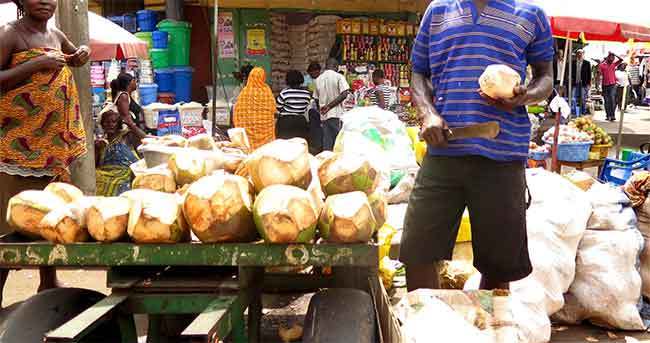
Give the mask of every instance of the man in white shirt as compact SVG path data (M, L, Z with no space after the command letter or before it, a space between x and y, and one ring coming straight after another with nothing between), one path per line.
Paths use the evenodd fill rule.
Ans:
M318 101L323 130L323 150L332 150L337 136L342 126L340 118L346 112L342 104L350 93L350 88L345 77L337 72L339 65L337 60L333 59L329 59L326 65L326 69L315 81L315 88L313 97Z
M626 71L627 65L626 63L621 63L615 72L617 88L617 106L620 111L625 105L625 109L628 105L627 100L630 90L627 90L627 96L624 102L623 95L624 88L629 86L629 80L628 75Z

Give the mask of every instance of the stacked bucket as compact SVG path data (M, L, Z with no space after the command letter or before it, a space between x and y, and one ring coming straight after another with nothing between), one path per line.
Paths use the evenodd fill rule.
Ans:
M151 52L155 73L155 78L159 88L159 101L163 103L173 104L182 102L186 103L192 101L191 96L193 69L189 66L191 26L188 22L169 20L164 20L157 24L158 31L153 32L152 36L153 44L153 48Z
M140 39L146 42L149 50L150 50L150 60L141 60L139 68L139 92L140 102L142 106L145 106L156 102L158 98L159 86L155 81L154 74L154 68L156 68L156 61L152 52L155 47L154 40L155 28L157 21L157 13L150 10L142 10L137 12L136 13L136 18L138 31L135 35Z

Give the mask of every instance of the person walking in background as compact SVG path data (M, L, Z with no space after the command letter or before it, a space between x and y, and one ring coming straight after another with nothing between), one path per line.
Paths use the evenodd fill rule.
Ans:
M275 123L276 105L275 98L270 87L266 83L266 74L264 69L255 66L248 77L247 83L239 95L234 108L233 122L235 127L241 128L245 129L253 150L275 139Z
M633 93L634 99L634 105L637 106L641 105L642 101L642 95L643 81L641 67L638 59L633 59L631 64L628 67L629 82L632 89L629 91Z
M321 65L317 62L313 62L309 64L307 71L307 76L303 84L309 91L313 93L315 85L314 84L315 80L320 76L322 69Z
M580 49L576 51L576 58L574 62L572 62L572 80L573 96L576 100L581 112L576 115L582 115L587 113L586 106L586 101L588 96L592 78L591 71L591 65L588 61L584 60L584 51Z
M307 120L309 106L312 100L311 92L302 87L304 80L302 73L296 70L290 70L286 76L286 82L288 87L281 91L276 100L278 116L277 125L277 134L278 138L286 139L290 138L299 137L303 138L307 141L309 134L309 130Z
M611 52L610 52L605 60L599 65L599 69L602 79L602 91L605 105L606 117L607 121L615 121L616 119L615 113L617 104L617 89L616 70L623 60L618 56Z
M338 72L339 64L337 60L331 58L327 61L326 70L315 80L315 86L314 97L318 102L320 118L322 122L323 133L322 146L322 150L333 150L336 138L342 126L341 117L345 111L342 104L350 93L350 87L345 77Z
M14 0L19 12L18 20L0 27L0 185L0 218L5 219L8 201L17 194L28 189L42 189L52 180L69 181L68 165L87 152L83 125L76 85L70 67L81 67L89 61L90 49L86 46L76 47L61 31L46 24L54 15L57 5L57 0ZM56 276L54 268L41 268L39 291L56 287ZM0 272L0 278L6 278L7 271ZM0 225L5 234L6 225Z
M630 96L631 89L629 89L629 77L627 71L626 72L627 64L625 63L621 63L615 72L616 80L616 107L620 110L627 108L629 96ZM625 100L623 100L623 94L627 86L626 95Z
M374 87L369 93L371 104L375 105L383 109L387 109L391 106L390 102L392 97L392 92L391 88L386 84L384 70L378 69L373 72L373 81Z
M565 72L564 55L564 50L557 50L554 61L554 87L561 96L565 96L566 94L565 90L567 81L566 79L563 84L561 84L562 78Z
M145 135L144 130L144 119L142 107L134 101L131 94L137 90L137 86L136 79L130 74L122 72L111 83L111 98L118 112L121 116L122 121L126 124L129 129L135 132L139 135Z
M318 106L316 101L312 101L313 110L308 110L309 128L309 149L311 153L315 155L319 153L323 150L322 146L323 142L323 131L320 113L319 114ZM321 75L322 69L321 64L313 62L308 66L307 72L309 76L309 80L305 82L308 90L313 94L315 90L315 80Z

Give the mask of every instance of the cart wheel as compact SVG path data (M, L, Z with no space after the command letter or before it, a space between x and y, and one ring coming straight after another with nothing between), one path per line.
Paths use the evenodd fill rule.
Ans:
M71 288L58 288L41 292L33 296L21 304L5 317L0 326L0 342L7 343L39 343L44 341L44 335L60 326L102 299L105 295L92 290ZM120 330L116 321L108 321L94 330L92 334L86 337L83 341L100 343L117 342L121 340Z
M305 320L303 342L308 343L377 343L377 336L376 317L372 299L368 293L354 289L329 289L316 293L311 299Z

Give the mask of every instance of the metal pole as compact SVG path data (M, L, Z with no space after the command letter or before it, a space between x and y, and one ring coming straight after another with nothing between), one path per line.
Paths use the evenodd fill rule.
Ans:
M628 85L626 85L623 90L621 104L618 133L617 141L616 146L616 159L620 159L621 147L622 147L623 127L624 119L627 103L627 99ZM632 39L630 42L630 50L631 52L627 62L630 63L631 61L631 56L633 55L633 51L634 43Z
M216 122L216 105L217 89L218 73L219 73L217 60L219 51L218 48L218 5L218 0L214 0L214 15L213 22L214 20L213 28L211 56L212 84L213 84L212 91L212 119L211 117L212 125L212 135L214 136L217 127Z
M565 52L566 56L568 59L568 66L567 64L568 70L568 94L567 94L569 106L571 108L573 108L572 104L573 100L573 90L572 69L572 41L569 40L568 45L568 51ZM569 115L569 120L571 117L571 112ZM577 113L576 116L578 115Z

